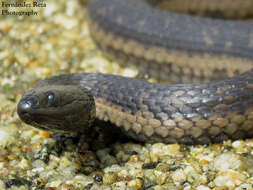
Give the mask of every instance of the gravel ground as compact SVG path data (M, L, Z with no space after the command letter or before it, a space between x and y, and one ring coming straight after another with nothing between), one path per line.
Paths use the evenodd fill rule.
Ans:
M204 146L190 146L174 144L167 145L162 143L152 144L142 144L130 141L123 143L117 142L101 148L92 149L92 144L84 144L82 151L78 150L75 139L60 137L54 138L47 132L37 130L21 122L16 114L16 106L23 92L34 84L38 80L50 76L63 73L86 72L98 72L119 74L134 77L137 73L134 68L122 68L116 63L105 58L102 52L98 50L89 35L87 23L86 1L64 0L55 1L46 0L46 7L7 9L11 11L38 11L38 15L25 16L1 15L0 20L0 147L0 189L39 190L43 189L50 190L63 190L130 189L163 190L167 189L178 190L189 190L193 189L202 190L248 190L253 189L253 139L232 141Z

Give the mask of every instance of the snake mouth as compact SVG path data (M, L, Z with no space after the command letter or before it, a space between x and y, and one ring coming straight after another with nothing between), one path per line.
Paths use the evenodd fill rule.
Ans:
M53 132L64 133L66 132L66 126L63 124L68 122L67 121L63 122L64 118L62 115L53 114L49 111L50 112L44 112L44 110L36 109L35 109L33 105L33 101L31 99L23 98L25 99L21 99L17 107L17 112L21 120L25 123L29 125L35 126L37 128Z
M34 127L38 128L42 130L45 130L53 132L58 132L65 133L65 131L63 130L61 125L62 121L56 118L55 117L53 121L51 117L50 119L49 117L36 114L26 113L21 113L23 112L19 113L19 116L23 122L29 125L36 126Z
M22 113L18 112L18 114L22 121L25 122L25 123L30 125L34 123L33 122L31 114L26 112L20 112Z

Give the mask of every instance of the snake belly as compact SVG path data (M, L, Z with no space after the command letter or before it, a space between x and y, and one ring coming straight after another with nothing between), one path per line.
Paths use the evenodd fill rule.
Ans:
M200 144L219 142L228 139L248 138L253 136L253 72L252 68L253 64L253 27L251 23L240 21L229 21L215 20L166 12L153 8L144 1L124 0L94 0L89 2L88 8L89 12L91 34L99 47L126 64L134 64L145 72L161 79L169 79L173 81L206 81L227 78L217 81L199 84L177 84L173 85L152 83L136 79L107 74L98 74L86 73L62 75L49 78L38 82L33 91L52 85L86 87L94 97L96 108L96 118L105 121L109 121L121 129L128 135L137 140L150 143L157 142L171 143ZM20 102L27 101L28 96L24 95ZM80 131L81 125L70 130ZM29 122L31 123L32 118L28 118ZM61 129L69 131L66 127ZM39 106L38 100L35 106ZM93 110L91 116L95 115ZM50 130L47 126L43 128ZM89 122L94 119L87 119Z

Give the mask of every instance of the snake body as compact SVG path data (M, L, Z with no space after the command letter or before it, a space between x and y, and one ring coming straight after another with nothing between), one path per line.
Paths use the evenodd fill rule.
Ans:
M253 61L253 24L249 22L213 19L168 12L153 8L145 0L128 0L124 1L118 0L94 0L89 3L90 33L98 45L100 47L111 56L115 57L120 63L125 64L136 65L141 72L149 75L161 80L169 80L175 82L181 82L188 83L191 81L197 82L202 81L219 80L221 78L231 77L238 74L252 69ZM239 1L238 7L243 6L242 1ZM232 3L227 2L227 6Z
M109 121L121 129L128 135L140 141L148 142L181 143L189 144L219 142L228 138L235 139L253 136L253 73L251 69L253 65L253 27L251 23L240 21L229 21L215 20L166 12L153 8L144 1L123 0L94 0L89 3L90 28L92 36L98 45L108 53L116 57L124 62L133 63L151 75L158 76L162 79L180 80L188 82L193 80L215 80L226 77L229 79L200 84L179 84L173 85L150 83L146 81L107 74L99 74L85 73L61 75L41 80L31 89L25 92L18 105L18 114L23 121L36 127L47 130L54 130L68 132L85 132L87 126L91 126L95 118L105 121ZM184 75L186 77L175 77Z

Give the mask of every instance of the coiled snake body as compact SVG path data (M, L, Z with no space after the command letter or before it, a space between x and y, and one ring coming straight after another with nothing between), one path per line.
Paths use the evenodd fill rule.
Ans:
M109 54L116 57L125 63L135 64L141 71L157 77L161 80L167 79L184 82L204 80L216 80L222 78L229 78L224 80L200 84L182 84L170 85L150 83L145 81L106 74L93 74L89 73L60 75L39 81L33 88L25 92L18 106L18 114L23 121L36 127L47 130L55 130L65 132L85 132L87 126L91 126L96 116L100 120L109 121L122 129L125 133L138 140L147 142L184 143L202 143L219 142L229 138L234 139L250 137L253 135L253 71L249 70L253 67L253 26L251 22L217 20L168 12L153 8L147 2L130 0L94 0L89 2L90 31L97 44Z

